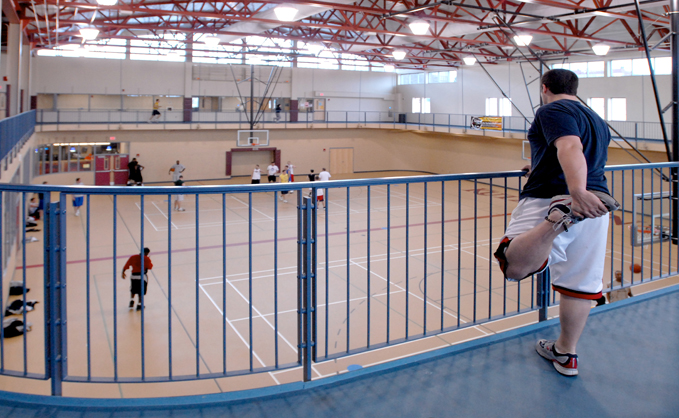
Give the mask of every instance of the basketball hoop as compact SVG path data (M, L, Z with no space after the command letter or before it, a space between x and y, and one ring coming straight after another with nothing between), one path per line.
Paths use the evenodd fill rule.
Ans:
M646 246L654 241L654 234L652 226L648 225L644 226L640 225L635 226L636 242L639 245ZM655 240L658 241L660 240Z
M255 137L251 137L253 138L250 138L250 144L252 147L253 151L257 151L259 148L259 138Z

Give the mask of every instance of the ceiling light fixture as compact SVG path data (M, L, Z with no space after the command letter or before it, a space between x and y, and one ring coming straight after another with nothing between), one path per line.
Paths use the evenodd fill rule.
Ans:
M278 20L288 22L293 21L298 11L296 8L288 5L281 5L274 8L274 12Z
M595 54L599 56L607 55L608 51L609 53L610 46L602 43L592 45L592 49Z
M410 30L416 35L424 35L428 33L430 25L429 23L423 20L417 20L415 21L410 23L409 26Z
M400 50L394 50L392 53L392 57L397 60L401 60L405 58L406 54L407 54L406 51Z
M531 42L533 37L531 35L524 34L520 35L514 36L513 40L517 46L528 46Z
M112 6L116 4L117 2L117 0L97 0L97 2L99 5L106 6Z
M393 72L395 70L395 66L391 64L388 64L384 65L384 71L387 72Z
M93 40L97 38L99 31L99 30L93 27L84 27L80 29L80 31L81 37L86 40Z
M477 59L473 56L467 56L463 58L463 62L464 61L466 65L473 65L476 63Z
M209 46L217 46L220 42L220 38L219 38L215 36L205 36L201 38L202 42Z

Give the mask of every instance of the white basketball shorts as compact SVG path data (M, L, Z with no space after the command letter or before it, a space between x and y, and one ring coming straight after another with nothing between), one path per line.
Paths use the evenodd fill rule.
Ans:
M609 220L609 216L603 216L598 218L587 219L569 227L568 232L562 232L553 242L552 248L548 261L553 289L567 296L585 299L597 299L601 297ZM551 199L523 198L512 213L511 220L505 233L505 237L513 238L533 228L545 220Z

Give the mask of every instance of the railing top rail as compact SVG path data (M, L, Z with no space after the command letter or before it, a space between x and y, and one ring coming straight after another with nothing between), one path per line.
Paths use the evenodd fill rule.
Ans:
M4 123L15 119L24 118L31 114L35 114L38 112L35 110L30 110L11 116L7 117L1 120L0 119L0 123Z

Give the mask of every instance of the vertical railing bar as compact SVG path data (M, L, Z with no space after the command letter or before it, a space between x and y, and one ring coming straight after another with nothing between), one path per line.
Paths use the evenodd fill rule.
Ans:
M62 193L60 196L60 209L57 215L57 221L59 225L59 244L60 250L58 253L59 262L58 285L58 297L59 301L58 305L59 313L58 315L60 320L59 339L60 343L59 352L61 360L61 371L59 379L63 380L64 377L68 375L68 366L67 313L67 301L66 297L67 291L67 271L66 258L67 244L65 226L66 228L66 216L67 212L66 195Z
M253 271L252 260L252 192L248 192L248 197L248 309L249 331L249 370L253 372L253 322L252 289L252 282L253 278L252 271ZM274 198L277 198L277 192L274 193Z
M114 381L118 381L118 352L117 329L117 280L113 280L113 332L114 336L113 338L114 352L113 356L114 366ZM117 199L118 195L113 195L113 269L113 277L117 277L117 203Z
M613 223L610 227L611 231L610 232L611 245L610 266L611 276L609 280L610 287L612 288L613 284L614 263L615 237L615 216L612 212L609 216L613 219ZM611 172L611 186L609 191L611 196L615 196L615 172Z
M406 254L405 259L405 279L406 290L405 297L405 338L407 341L409 334L409 266L409 258L410 254L409 249L409 188L410 184L408 182L406 185L406 215L405 224L406 228L405 241ZM389 188L389 184L387 187Z
M651 238L650 265L650 279L654 278L653 277L653 272L654 268L653 264L654 256L654 246L653 246L655 238L655 230L651 230ZM662 206L662 193L660 193L660 209L659 230L660 248L662 248L662 217L663 213ZM645 171L650 172L651 176L650 180L651 186L651 196L654 196L654 174L653 169ZM651 213L654 213L654 198L651 201ZM642 265L642 276L643 274L643 263ZM662 265L662 258L660 262Z
M427 331L427 303L428 299L427 295L428 285L428 279L427 275L428 271L427 266L428 259L427 255L428 251L428 240L427 242L428 235L428 209L427 211L428 203L428 183L424 182L423 186L424 190L424 225L423 227L424 231L424 235L423 278L424 281L423 286L423 335L426 335Z
M391 262L391 201L390 197L391 191L390 184L387 184L387 292L386 335L386 343L389 344L390 340L390 318L391 304L390 306L391 298L391 286L390 288L391 280L390 270ZM408 322L406 313L406 324ZM406 339L407 337L407 327L406 329ZM406 311L407 313L407 302L406 304ZM406 298L408 293L406 292Z
M503 231L506 231L507 227L507 211L508 207L507 203L508 199L508 181L507 177L504 177L504 212L503 221L504 219ZM507 281L503 279L502 281L503 285L503 316L505 316L507 312L506 313L507 297Z
M348 186L346 189L346 258L346 291L347 289L346 298L346 352L350 352L350 331L351 327L350 308L350 270L351 266L350 251L350 189Z
M172 356L172 203L172 195L168 195L168 272L168 377L171 381L173 377Z
M489 237L488 268L489 266L488 275L489 284L488 295L488 319L490 320L492 317L492 301L493 287L492 283L493 259L493 244L492 240L493 236L493 230L492 226L493 218L493 179L491 178L489 182ZM506 190L505 193L506 196Z
M199 307L200 285L200 237L199 233L200 225L199 218L200 220L199 203L200 195L196 194L195 197L195 245L196 249L195 256L195 262L196 266L195 271L195 301L196 315L195 319L196 333L196 377L200 377L200 311Z
M635 171L637 170L632 169L632 198L635 199ZM633 267L635 260L635 248L636 247L632 246L630 252L631 250L631 263ZM641 213L642 213L641 219L642 225L642 232L643 230L643 224L645 220L644 217L645 215L643 211L643 196L642 198L642 209ZM634 284L635 280L634 279L634 275L632 272L631 277L631 284ZM638 230L635 230L631 233L637 234ZM632 227L636 229L638 225L632 225ZM634 204L632 210L636 210L635 206ZM642 241L643 239L643 232L642 234Z
M477 249L478 241L477 242L478 228L478 180L474 179L474 234L473 269L473 312L473 323L476 323L477 299Z
M457 216L458 220L457 255L458 253L457 262L457 326L459 329L461 322L461 255L462 251L461 242L461 227L462 217L461 202L462 198L461 194L462 188L461 190L462 181L458 179L458 212Z
M144 233L144 217L145 213L144 204L144 196L143 193L140 197L140 232L141 236L140 240L141 250L141 270L140 274L141 284L141 292L140 297L142 309L141 310L141 380L145 381L145 297L146 285L145 281L146 277L145 270Z
M226 238L226 193L222 193L222 268L222 275L223 273L222 282L222 343L223 347L222 352L223 372L226 376L227 370L227 343L226 334L227 330L226 295L226 245L227 247Z
M26 315L26 239L25 216L26 212L26 192L21 192L21 220L23 224L21 236L22 236L22 282L22 318L24 326L24 331L22 336L23 344L23 372L26 376L28 372L27 360L28 362L27 349L27 333L26 328L27 324ZM4 306L0 305L0 309L5 309ZM0 268L2 264L2 260L0 260ZM0 238L4 240L4 236ZM2 221L1 216L0 221Z
M371 247L371 238L370 234L371 230L371 197L370 193L371 191L371 186L367 186L367 243L366 241L367 250L367 314L366 318L367 322L366 327L367 325L367 347L370 348L370 326L371 304L371 257L370 249Z
M646 191L645 186L645 174L646 170L641 169L641 191L642 197L641 202L641 212L644 216L644 218L646 214L645 209L645 200L644 196ZM640 264L641 268L640 277L640 283L644 281L644 248L643 244L640 248ZM651 228L653 225L653 197L651 194ZM646 229L642 222L642 243L643 241L643 232ZM634 275L633 271L634 269L633 267L635 263L634 258L632 261L632 275ZM653 232L651 229L651 248L653 243L652 242Z
M275 367L278 368L279 364L279 355L278 332L278 260L278 199L274 199L274 334L275 356ZM301 196L302 192L300 189L299 193Z
M625 197L625 184L626 172L624 169L621 173L621 192L622 196L621 201L622 208L621 209L622 226L621 231L621 254L620 269L621 273L624 272L625 243L624 244L625 236L624 217L626 204ZM630 278L630 283L632 281ZM631 226L634 227L634 225Z
M444 312L445 290L445 182L442 181L441 184L441 316L440 320L441 322L441 326L440 330L443 331L444 327Z
M329 216L327 206L329 199L329 189L325 187L324 191L325 207L325 223L324 227L325 235L325 292L326 290L325 299L325 357L328 358L328 349L329 335L328 331L329 321L329 268L330 270L329 262L329 231L328 233ZM317 197L317 189L313 187L313 195Z
M4 327L0 326L0 370L4 371L4 353L5 355L4 346ZM0 268L1 268L4 258L4 234L2 216L0 215ZM4 323L4 295L3 280L0 279L0 324ZM45 202L43 199L43 216L47 216L50 198L47 198ZM0 214L4 212L3 200L6 192L0 191ZM45 354L46 376L49 369L48 363L49 355L45 349ZM45 326L45 341L49 341L48 326ZM45 231L45 238L49 238L46 235L48 231Z
M90 219L90 200L91 196L89 193L87 196L86 221L86 292L87 334L87 380L91 381L91 330L90 307Z

